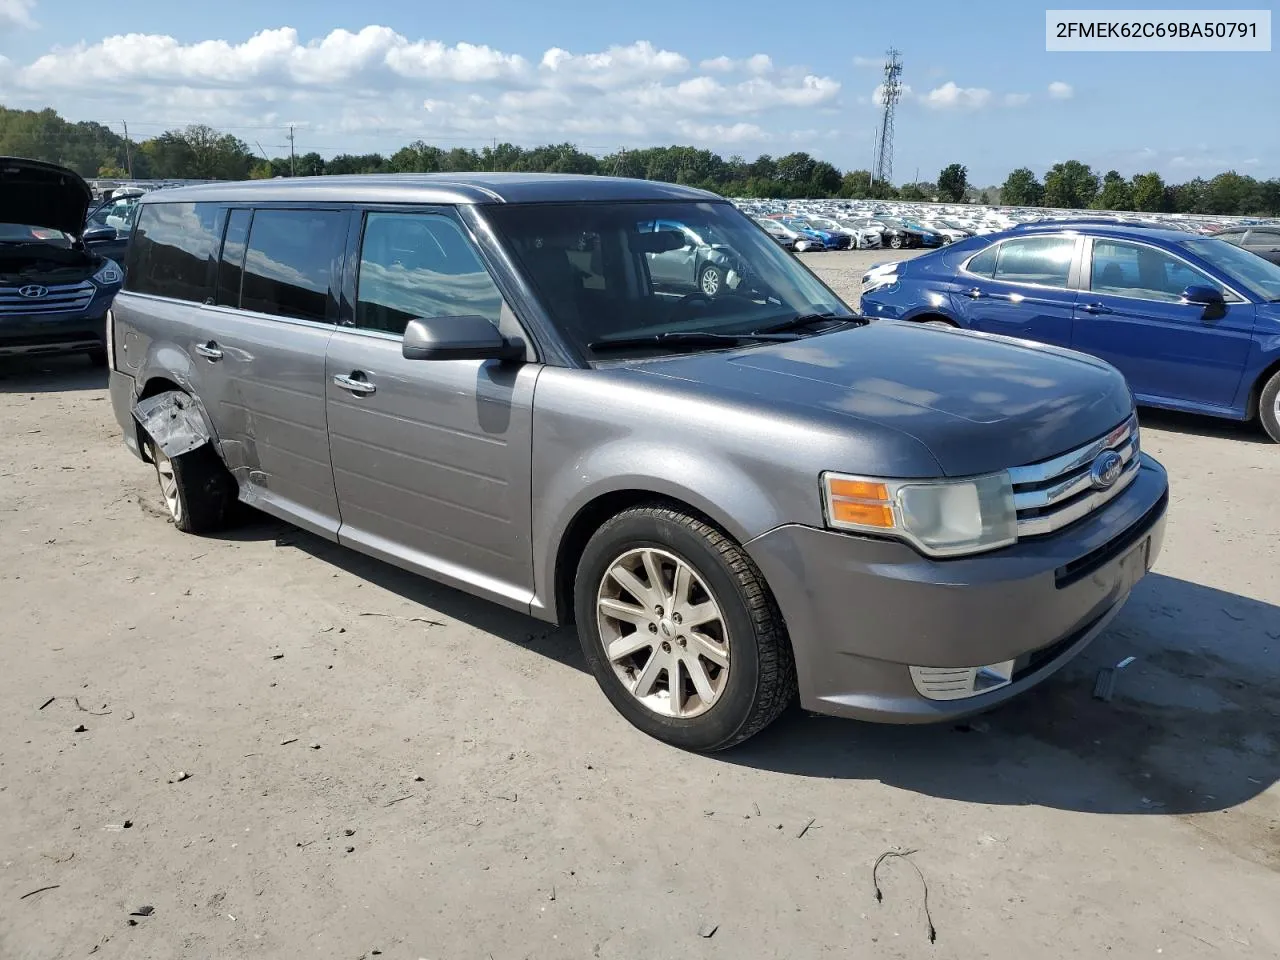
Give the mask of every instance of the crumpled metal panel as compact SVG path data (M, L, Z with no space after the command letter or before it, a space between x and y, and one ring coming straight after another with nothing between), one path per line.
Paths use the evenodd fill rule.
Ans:
M138 402L134 407L133 414L143 429L168 458L175 458L200 447L211 439L203 418L193 398L180 391L168 391Z

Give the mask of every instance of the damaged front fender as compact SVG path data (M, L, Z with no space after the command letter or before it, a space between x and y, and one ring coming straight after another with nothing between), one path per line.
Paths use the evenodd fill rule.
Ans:
M174 390L161 393L138 402L133 409L133 415L144 432L167 457L172 459L196 449L212 440L212 436L196 401L189 394Z

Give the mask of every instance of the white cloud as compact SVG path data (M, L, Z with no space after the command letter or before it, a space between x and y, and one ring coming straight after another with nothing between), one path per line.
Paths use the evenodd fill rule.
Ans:
M35 5L35 0L0 0L0 30L19 28L31 29L38 26L32 14Z
M1030 94L1024 93L1008 93L1003 96L1002 101L1005 106L1010 107L1016 107L1026 104L1030 99Z
M959 109L980 109L990 102L992 95L990 90L978 87L962 88L953 81L948 81L942 85L920 96L921 102L930 108L946 110Z
M1065 100L1073 98L1074 92L1073 87L1068 83L1061 81L1053 81L1048 86L1048 94L1053 99Z
M686 55L642 41L594 52L573 52L559 47L516 53L482 45L410 38L387 26L370 25L356 31L338 30L307 41L292 27L263 30L241 41L218 39L184 42L163 34L125 33L60 48L15 63L0 57L0 81L8 106L51 106L70 117L122 116L145 137L192 122L212 124L277 152L281 135L264 127L294 123L307 134L305 148L328 153L393 148L417 137L448 144L488 142L495 137L526 143L574 139L587 149L656 142L679 135L713 146L784 139L792 126L810 125L830 130L835 121L817 114L834 106L842 88L837 80L790 65L778 65L765 53L739 59L712 56L694 66Z

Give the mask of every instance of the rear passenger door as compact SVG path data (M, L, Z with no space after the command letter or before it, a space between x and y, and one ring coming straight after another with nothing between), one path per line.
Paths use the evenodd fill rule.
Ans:
M229 210L218 264L215 302L204 309L193 362L221 383L215 414L224 458L239 483L241 500L328 538L336 538L339 518L325 419L325 350L335 328L349 215L345 209L271 208Z
M530 497L532 402L538 364L474 360L423 361L402 357L402 334L411 319L480 314L508 334L530 339L521 331L464 224L447 208L367 210L358 247L353 244L343 322L329 343L325 381L333 471L343 520L338 539L387 560L525 611L533 596Z
M1051 235L1011 239L987 248L968 260L957 277L958 292L953 294L954 303L966 326L972 329L1062 346L1071 344L1081 239L1075 236Z

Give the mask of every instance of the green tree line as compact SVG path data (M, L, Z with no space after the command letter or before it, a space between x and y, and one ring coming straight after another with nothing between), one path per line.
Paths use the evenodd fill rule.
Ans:
M1157 172L1139 173L1128 179L1112 169L1101 176L1076 159L1056 164L1040 178L1026 166L1012 171L1001 187L978 191L969 184L966 166L954 162L941 170L935 182L892 184L874 181L867 170L843 171L802 151L776 157L764 153L752 160L679 145L620 151L603 157L583 152L570 142L527 148L504 142L477 150L466 147L445 148L417 140L390 154L342 154L326 159L314 151L291 157L264 157L239 138L204 125L193 125L139 141L128 141L100 122L69 122L50 109L35 111L0 108L0 155L29 157L63 164L88 177L132 177L140 179L241 179L352 173L502 171L602 174L650 179L701 187L724 195L763 198L822 198L978 201L1011 205L1230 215L1280 215L1280 177L1262 181L1231 171L1178 184L1166 183Z

